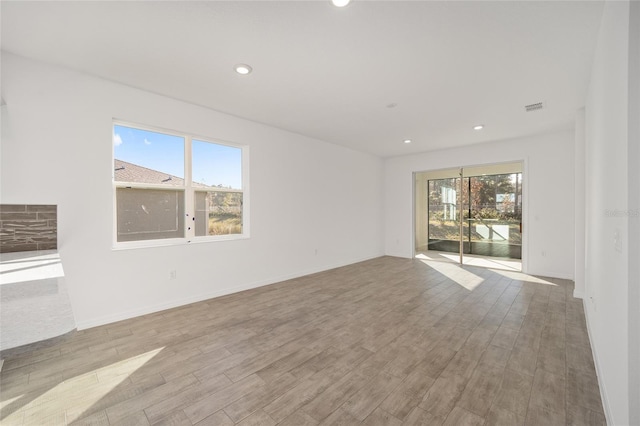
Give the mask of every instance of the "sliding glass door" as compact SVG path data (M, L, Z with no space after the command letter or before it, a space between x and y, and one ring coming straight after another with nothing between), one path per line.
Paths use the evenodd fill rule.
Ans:
M500 165L455 169L432 172L416 173L416 228L416 253L424 252L429 250L444 253L470 254L511 259L522 259L522 175L520 162L512 165Z
M492 175L466 177L469 195L466 207L467 211L468 235L463 237L468 240L469 246L468 253L488 256L521 259L522 235L522 173L517 173Z

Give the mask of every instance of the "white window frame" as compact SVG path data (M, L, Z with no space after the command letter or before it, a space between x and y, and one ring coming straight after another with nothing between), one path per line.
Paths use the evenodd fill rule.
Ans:
M197 243L250 239L249 162L249 146L219 139L130 122L113 118L111 126L111 137L112 139L115 125L179 137L184 139L184 185L180 186L116 181L114 168L115 150L111 141L111 156L113 216L112 245L113 250L179 245ZM192 140L241 149L242 189L233 189L212 187L206 192L223 192L242 193L242 234L234 234L195 236L195 227L192 223L195 212L195 190L192 185ZM184 204L186 217L184 221L184 237L130 241L117 241L117 197L116 192L118 188L153 189L182 191L184 195Z

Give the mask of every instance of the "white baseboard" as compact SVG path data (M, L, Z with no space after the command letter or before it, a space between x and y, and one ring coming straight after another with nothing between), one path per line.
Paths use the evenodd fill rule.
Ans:
M360 262L369 260L383 256L383 253L336 263L335 263L270 278L221 289L214 291L188 297L159 304L121 312L77 322L76 325L78 330L82 330L112 323L189 304L198 302L263 286L337 268Z
M574 281L574 277L573 274L569 273L556 272L552 271L546 271L542 270L544 271L529 271L523 272L529 275L545 277L562 279Z
M392 252L387 252L383 255L387 256L401 258L408 259L412 259L413 257L410 253L408 256L405 252L401 251L395 251L397 252L390 251Z
M604 382L599 378L602 377L600 364L597 351L595 345L593 344L592 333L589 318L589 310L587 304L587 300L582 297L583 305L588 335L596 372L601 399L603 406L606 423L608 425L613 425L610 406L607 396L607 393Z
M574 289L573 296L574 298L581 299L585 300L585 296L584 292L580 291Z

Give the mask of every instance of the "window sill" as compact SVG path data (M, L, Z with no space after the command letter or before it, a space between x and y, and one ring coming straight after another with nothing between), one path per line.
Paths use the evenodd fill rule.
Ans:
M154 248L159 247L180 246L193 244L212 243L227 241L244 240L251 238L247 234L226 235L211 237L196 237L189 239L184 238L174 239L165 239L141 241L136 241L115 243L112 247L113 252L114 251Z

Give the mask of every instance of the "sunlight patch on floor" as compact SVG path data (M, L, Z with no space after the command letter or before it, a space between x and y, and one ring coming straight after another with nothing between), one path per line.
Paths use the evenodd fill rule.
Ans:
M20 395L4 400L0 401L0 410L4 410L5 408L6 407L15 402L24 396L25 395Z
M511 279L525 281L531 283L549 285L554 286L559 285L547 279L526 274L519 272L504 271L496 270L495 272L506 277Z
M118 386L128 380L130 376L161 352L165 348L162 347L82 374L62 382L26 403L4 418L2 423L13 424L21 423L24 414L24 423L37 424L51 420L61 412L61 405L67 413L65 421L69 423L83 417L84 413ZM1 402L2 409L10 409L11 405L20 405L20 399L28 399L30 391ZM72 412L66 410L73 407Z
M497 270L504 270L520 272L522 267L522 263L520 259L498 258L494 257L471 255L465 254L463 257L463 264L469 266L474 266ZM460 259L459 253L450 253L428 250L430 251L419 252L415 254L416 259L425 260L442 261L460 264L459 263Z
M420 259L421 261L453 281L465 288L471 291L481 284L484 280L483 278L475 274L452 263L436 262Z

